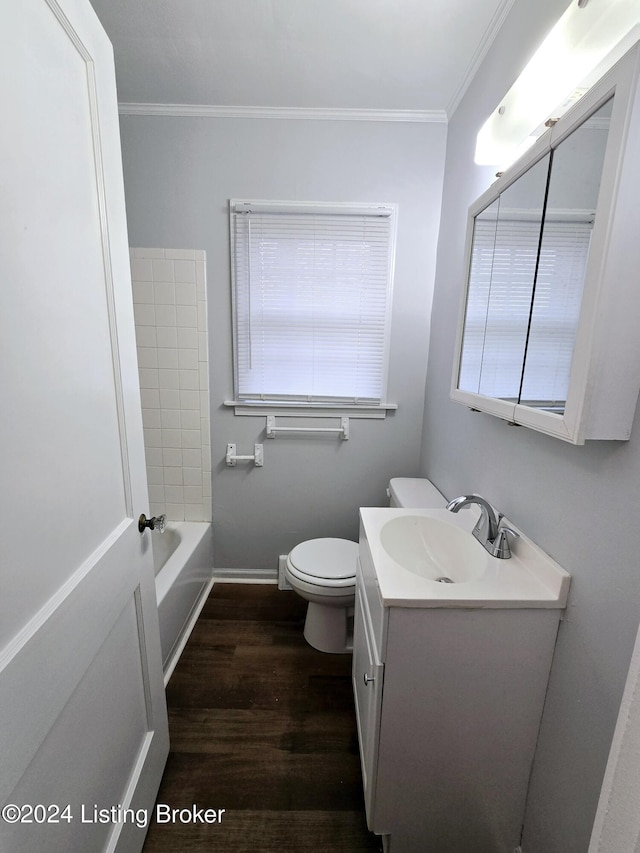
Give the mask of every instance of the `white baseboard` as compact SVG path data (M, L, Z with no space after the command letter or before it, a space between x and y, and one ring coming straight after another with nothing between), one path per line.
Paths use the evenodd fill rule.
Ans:
M214 568L213 573L214 583L249 583L276 584L278 581L278 574L277 569L252 569L230 568Z

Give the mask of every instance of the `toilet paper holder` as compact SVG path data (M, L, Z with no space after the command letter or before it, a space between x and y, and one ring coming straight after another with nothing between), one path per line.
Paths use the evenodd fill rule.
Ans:
M235 443L228 443L226 453L226 465L229 467L235 467L238 461L253 461L255 467L263 467L263 444L254 444L254 455L237 455L236 452L237 447Z

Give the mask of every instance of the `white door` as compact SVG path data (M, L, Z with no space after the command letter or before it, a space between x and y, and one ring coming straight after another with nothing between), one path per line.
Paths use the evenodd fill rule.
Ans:
M589 846L588 853L615 853L620 850L626 853L640 853L640 817L638 806L640 795L640 629L637 634L608 760Z
M0 385L0 799L0 849L3 853L139 851L169 749L149 532L139 534L136 518L148 509L112 50L87 0L7 0L0 4Z

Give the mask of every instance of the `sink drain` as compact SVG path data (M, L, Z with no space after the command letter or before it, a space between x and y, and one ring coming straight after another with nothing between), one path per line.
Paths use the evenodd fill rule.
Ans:
M452 584L455 582L453 580L446 576L443 576L436 578L436 582Z

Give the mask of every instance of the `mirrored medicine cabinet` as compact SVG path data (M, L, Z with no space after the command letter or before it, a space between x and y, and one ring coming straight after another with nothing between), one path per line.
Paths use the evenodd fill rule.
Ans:
M638 83L640 46L636 45L568 112L470 207L466 255L467 279L457 339L451 398L470 407L578 444L590 439L628 439L640 387L640 98Z

